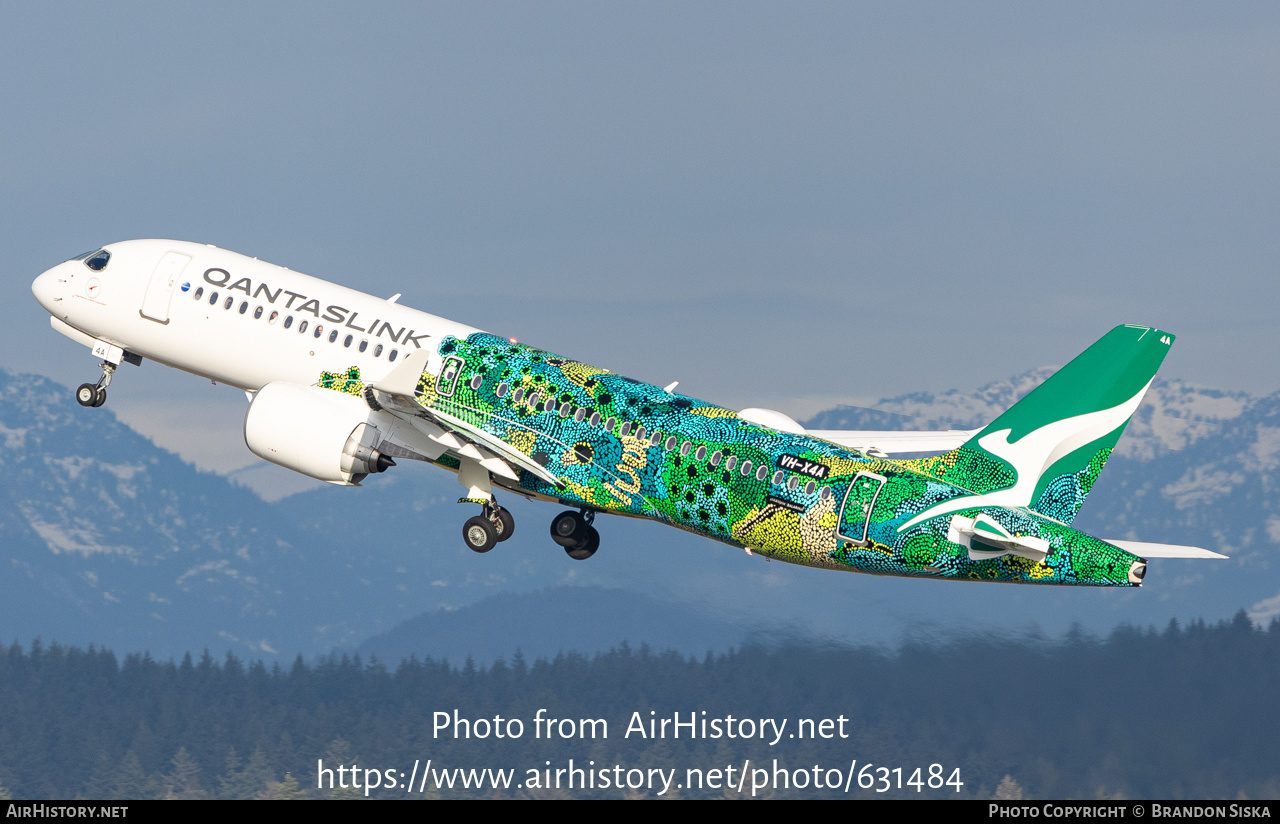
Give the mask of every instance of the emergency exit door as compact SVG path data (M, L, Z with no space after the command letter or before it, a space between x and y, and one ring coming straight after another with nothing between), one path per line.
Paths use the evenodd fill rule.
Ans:
M860 472L851 482L842 505L837 525L837 537L851 542L858 546L866 546L870 517L881 490L886 481L886 477L870 472Z

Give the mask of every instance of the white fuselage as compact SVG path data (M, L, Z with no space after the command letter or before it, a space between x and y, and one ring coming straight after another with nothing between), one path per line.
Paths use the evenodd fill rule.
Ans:
M371 382L387 375L404 356L420 348L434 351L441 336L466 337L477 329L237 253L198 243L163 240L134 240L109 245L110 261L100 272L89 269L82 260L69 260L41 274L33 284L33 293L54 318L54 328L89 346L97 340L142 357L252 392L275 380L311 385L321 370L357 366Z
M1009 452L1008 429L993 430L965 453L971 433L961 432L952 452L927 462L883 460L843 445L841 437L878 438L881 432L807 434L800 425L768 410L731 410L634 380L370 295L212 246L165 240L121 242L61 264L37 277L32 290L58 331L91 348L104 362L101 381L76 389L77 402L94 407L104 404L114 364L149 359L242 389L253 396L243 424L246 446L262 459L331 483L353 485L405 458L451 469L482 514L465 521L464 541L481 553L513 534L514 520L495 500L493 487L574 507L552 520L552 539L579 561L594 554L600 537L591 524L597 511L655 519L789 563L883 574L1116 586L1140 585L1146 563L1125 550L1086 535L1030 506L1046 471L1089 444L1102 445L1092 461L1104 460L1146 388L1138 383L1124 403L1068 416L1052 412L1079 391L1081 369L1097 372L1098 351L1149 382L1172 337L1143 327L1118 327L1053 379L1023 401L1024 417L1042 421ZM1078 480L1093 462L1062 472L1078 504L1088 490ZM987 548L975 550L968 540L980 529ZM1007 480L996 467L1023 466ZM1048 387L1053 403L1034 401Z

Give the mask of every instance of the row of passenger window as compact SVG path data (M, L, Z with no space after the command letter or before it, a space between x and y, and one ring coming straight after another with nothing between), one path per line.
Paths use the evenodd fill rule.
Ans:
M312 329L313 338L319 339L324 335L324 325L316 323ZM308 320L304 319L297 323L298 334L306 334L310 325ZM281 312L272 309L268 318L268 325L274 325L280 318ZM294 315L287 315L282 323L283 329L291 329L294 325ZM208 302L210 306L218 304L219 292L214 290L209 293ZM340 333L340 329L330 329L328 336L328 342L332 343L336 342ZM231 310L235 304L235 297L227 296L223 303L224 310ZM384 349L383 344L375 344L372 353L372 357L381 357ZM254 308L253 319L261 319L265 311L263 306L259 305ZM348 333L343 340L343 348L350 348L354 341L354 336ZM357 347L359 352L365 353L369 346L369 340L361 339ZM249 307L248 301L241 301L238 308L239 314L246 314ZM198 287L193 295L196 301L202 300L204 295L204 287ZM398 356L398 349L393 348L387 353L388 360L394 362Z
M681 456L686 458L692 451L694 460L700 463L707 459L712 468L724 463L724 471L732 472L736 469L744 478L753 475L759 481L764 481L769 475L769 467L763 464L754 468L751 460L738 461L737 456L717 450L711 453L708 460L708 447L700 445L695 448L692 441L681 442L675 434L665 437L658 431L649 433L643 425L623 421L620 432L621 437L633 436L642 440L648 438L650 447L662 444L667 453L678 449ZM544 399L540 389L527 394L523 388L517 388L512 395L512 403L519 404L526 401L533 407L540 408L545 412L557 411L555 398ZM587 420L587 409L583 407L574 408L570 403L561 403L558 409L559 416L566 419L572 413L575 422ZM773 474L771 484L781 485L788 475L779 468ZM506 397L510 390L508 383L502 382L494 390L500 399ZM788 490L797 490L801 480L799 476L792 475L786 482ZM599 412L591 411L588 422L592 427L600 425L602 417ZM618 422L616 418L610 417L603 421L605 430L612 432ZM476 390L483 384L483 376L475 375L470 382L471 389ZM817 489L816 481L808 480L803 491L807 496ZM833 493L830 487L823 485L820 494L823 500L829 499Z

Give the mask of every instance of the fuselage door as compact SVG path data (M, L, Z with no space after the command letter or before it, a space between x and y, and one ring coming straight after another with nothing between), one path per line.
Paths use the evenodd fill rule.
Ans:
M452 355L444 361L437 381L436 390L438 396L448 398L454 394L458 380L465 365L464 359Z
M181 253L169 251L160 259L148 283L140 312L143 317L167 324L169 319L168 315L170 303L175 287L191 257Z
M876 500L887 479L883 476L869 472L860 472L855 477L849 487L842 505L837 526L837 537L848 541L858 546L866 546L870 515L875 505Z

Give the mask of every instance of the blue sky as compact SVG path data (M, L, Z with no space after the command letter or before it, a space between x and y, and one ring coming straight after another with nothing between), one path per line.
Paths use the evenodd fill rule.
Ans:
M68 256L116 239L163 236L209 242L378 294L405 293L402 302L618 371L737 408L765 404L801 417L840 401L865 403L904 391L964 388L1070 358L1117 322L1153 323L1180 335L1162 375L1261 394L1278 390L1280 231L1280 9L1264 3L874 4L636 3L312 4L7 4L0 8L0 204L9 322L0 327L4 366L76 385L96 372L90 353L54 333L28 289L34 275ZM244 396L150 364L120 373L108 402L134 426L222 470L251 461L238 436Z

